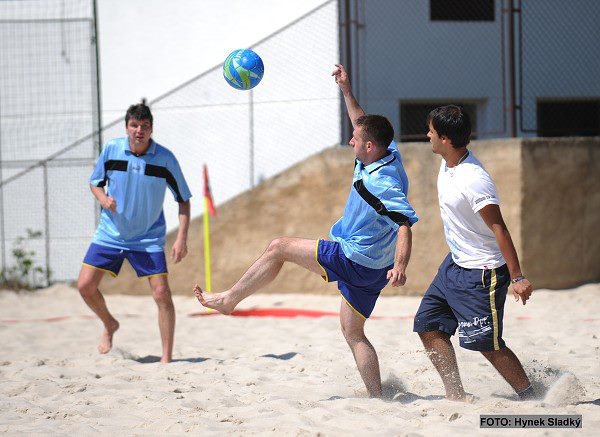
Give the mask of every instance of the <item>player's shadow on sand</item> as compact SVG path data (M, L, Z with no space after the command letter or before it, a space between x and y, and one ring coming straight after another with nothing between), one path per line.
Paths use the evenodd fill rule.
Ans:
M384 399L390 401L394 402L398 402L402 404L409 404L419 400L426 400L430 401L441 400L445 399L445 395L431 395L423 396L415 394L416 393L407 392L405 393L397 393L390 398L384 396Z
M160 356L148 355L143 357L129 357L134 361L138 362L142 364L146 364L160 362ZM265 354L260 357L279 359L277 360L289 360L298 354L295 352L289 352L282 354L278 355L274 354ZM178 362L203 363L211 358L197 357L195 358L187 358L173 359L172 361L173 363Z
M442 395L434 395L422 396L408 391L401 379L392 373L390 373L382 382L382 399L387 401L398 402L402 404L408 404L420 400L440 400L446 397Z
M149 355L143 357L131 358L135 361L144 364L160 362L160 356L155 356ZM172 361L173 363L178 362L203 363L202 362L209 360L209 358L198 357L196 358L189 358L173 359Z
M414 393L409 392L403 393L397 393L389 394L384 392L382 398L384 401L393 402L398 402L402 404L409 404L416 401L421 400L427 400L431 401L438 400L442 400L446 397L442 395L435 395L421 396ZM344 399L348 399L348 397L338 396L332 396L329 398L323 400L328 401L332 401Z
M596 406L600 406L600 399L595 399L597 400L583 401L577 402L573 405L589 404L596 405Z
M292 358L298 354L295 352L289 352L280 355L272 354L266 354L261 356L261 357L272 358L282 360L288 360Z
M407 391L404 383L394 374L390 373L382 382L382 400L390 402L398 402L402 404L408 404L420 400L425 400L432 401L445 399L445 395L431 395L423 396ZM331 401L345 399L347 397L337 396L333 396L324 400ZM366 396L366 390L363 395L358 397L362 397Z

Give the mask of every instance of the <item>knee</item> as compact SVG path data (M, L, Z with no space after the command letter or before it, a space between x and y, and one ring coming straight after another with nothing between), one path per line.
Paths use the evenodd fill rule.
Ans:
M427 342L431 337L429 332L418 332L418 334L423 344L426 344Z
M489 351L480 351L480 352L486 359L491 360L493 357L493 353L492 353Z
M167 285L162 285L153 289L153 297L155 301L158 305L172 305L171 291Z
M449 342L450 335L444 332L438 330L434 330L432 331L418 332L419 337L420 337L423 342L439 340L445 341L448 340Z
M87 297L91 296L96 293L97 293L97 284L92 281L88 279L83 278L79 278L77 283L77 287L82 297Z
M427 331L425 332L419 332L418 334L422 342L426 349L430 349L432 348L439 347L443 344L450 344L450 336L444 332L438 331Z
M341 324L341 330L343 335L346 341L351 347L356 344L362 342L366 340L366 336L364 335L364 331L361 329L352 329L351 327Z
M280 237L275 239L270 242L268 247L266 251L267 255L276 258L280 258L282 253L284 252L288 244L288 238L284 237Z
M485 351L480 351L481 354L489 361L493 363L495 360L500 359L505 356L509 353L509 349L505 347L497 350Z

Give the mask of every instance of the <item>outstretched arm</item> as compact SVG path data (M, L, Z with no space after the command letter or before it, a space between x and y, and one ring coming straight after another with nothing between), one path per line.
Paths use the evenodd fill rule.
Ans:
M507 264L511 279L517 279L522 276L519 260L510 234L504 222L500 209L498 205L491 204L482 208L479 212L482 218L486 224L493 232L501 252ZM524 306L531 295L533 291L533 287L527 279L524 278L512 284L512 291L517 301L520 298Z
M339 64L335 64L335 68L332 74L335 78L335 80L342 92L346 106L348 114L354 127L355 127L355 120L366 113L358 103L352 92L349 77L343 65Z
M171 257L175 264L179 262L187 255L187 238L190 220L190 201L189 201L179 203L179 228L176 240L172 248Z
M406 279L406 269L410 258L412 245L412 232L408 223L400 226L397 232L397 241L395 254L394 267L387 272L387 278L391 280L391 285L395 287L405 285Z

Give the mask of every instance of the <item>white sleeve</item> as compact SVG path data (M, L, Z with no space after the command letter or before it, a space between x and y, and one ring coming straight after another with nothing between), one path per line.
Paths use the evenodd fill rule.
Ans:
M494 182L486 171L479 171L479 172L473 173L466 183L464 194L470 205L474 213L479 212L484 207L491 204L499 205L499 200Z

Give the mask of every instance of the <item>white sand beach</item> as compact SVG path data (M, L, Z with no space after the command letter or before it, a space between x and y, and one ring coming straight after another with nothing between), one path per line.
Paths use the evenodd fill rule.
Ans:
M387 399L368 399L336 317L304 318L190 316L204 310L193 297L175 296L177 323L173 364L159 364L160 347L155 304L150 296L107 295L108 306L121 323L111 352L102 356L95 350L102 327L75 290L63 284L35 292L0 292L0 432L12 435L35 434L76 435L97 433L115 435L179 435L190 431L198 435L440 435L514 435L518 430L481 429L479 423L481 414L581 414L583 429L527 429L525 435L597 435L600 423L600 284L590 284L571 290L557 291L539 290L525 307L508 299L506 306L504 339L516 353L543 399L518 403L515 394L480 354L456 348L465 389L478 398L472 403L457 403L444 400L442 383L425 354L417 334L412 333L412 318L419 304L420 297L381 296L366 332L378 352ZM242 302L239 308L292 308L339 312L340 297L302 294L257 294Z

